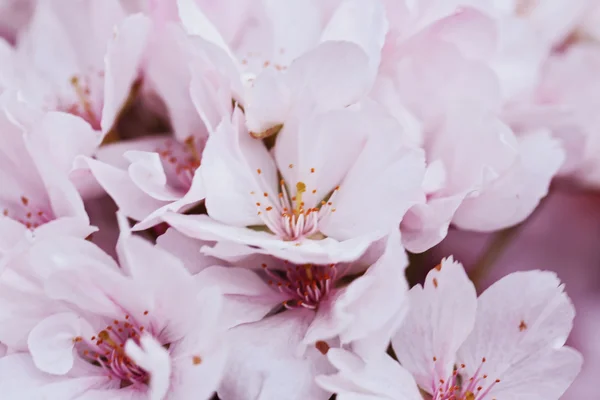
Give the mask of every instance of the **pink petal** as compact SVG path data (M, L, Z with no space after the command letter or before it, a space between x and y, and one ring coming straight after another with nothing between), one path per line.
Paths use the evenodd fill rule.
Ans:
M63 375L69 372L73 367L75 355L74 352L74 339L78 337L89 337L94 334L93 328L84 320L75 314L69 313L63 313L59 314L55 314L43 320L35 326L28 336L28 347L36 367L45 372L57 375Z
M184 26L188 34L200 36L204 39L216 45L226 52L234 61L236 59L230 48L217 28L207 17L194 0L178 0L179 15Z
M278 185L278 181L275 166L267 150L261 142L252 138L240 124L240 115L234 118L233 124L224 119L216 132L209 137L204 153L202 171L206 193L206 205L209 215L218 221L235 226L244 226L262 224L261 219L257 216L255 202L252 193L260 194L264 191L273 193Z
M400 328L392 340L393 347L401 364L412 373L419 386L431 393L433 384L440 379L448 379L454 366L456 353L471 331L475 321L475 315L477 306L475 288L468 278L461 264L450 258L442 260L439 269L435 268L428 273L424 287L417 285L409 291L410 310Z
M64 174L68 174L73 168L73 162L76 157L80 155L91 156L99 145L101 141L100 135L92 129L90 125L81 118L66 113L58 112L48 112L42 119L32 126L32 130L29 134L31 138L44 144L46 151L49 151L53 164L57 166Z
M125 347L126 354L138 365L150 374L150 378L148 400L160 400L164 399L169 390L171 374L171 361L168 350L167 350L151 336L145 335L140 340L140 345L138 345L132 340L127 341Z
M0 359L0 374L4 377L10 376L10 379L2 379L0 382L0 390L6 396L10 396L10 398L31 400L43 398L50 400L56 400L75 399L79 398L83 395L87 396L88 391L96 387L100 386L106 382L106 376L95 376L75 378L63 378L44 373L37 369L29 355L23 353L19 354L13 354Z
M189 272L194 275L200 272L210 266L218 265L222 261L204 254L201 250L203 245L211 242L205 242L188 237L179 232L173 228L169 228L166 232L157 238L156 242L156 246L165 250L177 257L184 265Z
M128 169L128 172L133 184L153 198L160 201L175 201L181 197L181 193L170 186L167 182L167 177L162 164L159 154L155 152L149 152L130 150L123 155L131 162Z
M340 186L340 190L335 196L333 207L337 210L327 217L321 230L324 234L339 239L348 239L366 232L380 232L384 234L396 228L403 216L410 207L423 199L422 183L425 170L424 155L419 149L406 146L398 140L396 129L402 129L393 120L375 115L374 119L365 118L363 128L377 134L372 133L363 150L354 163ZM372 114L366 113L365 117Z
M317 383L326 390L337 393L339 400L420 400L422 397L416 384L410 373L390 357L383 353L366 361L346 350L340 349L330 349L327 356L331 362L338 370L338 374L326 376L322 375L317 377Z
M226 324L227 328L233 327L244 323L257 321L261 319L286 298L278 293L275 288L270 287L254 272L245 268L212 266L205 269L196 276L197 288L203 288L216 287L224 295L221 321Z
M149 44L151 50L144 68L144 83L149 85L156 94L160 96L167 109L175 137L182 142L192 136L199 137L204 136L206 131L190 97L190 84L191 78L189 64L191 53L191 44L182 28L178 25L171 23L156 28Z
M363 113L347 110L338 110L314 116L299 123L286 125L279 134L274 152L278 169L289 187L294 187L298 181L305 183L308 190L304 195L303 200L306 204L306 208L313 207L336 188L343 180L361 152L370 133L363 122L365 117ZM342 140L346 144L341 149L339 144Z
M546 196L551 179L558 171L564 159L564 151L559 147L557 142L545 132L535 132L519 139L519 155L514 164L478 196L465 200L455 215L453 222L461 228L482 231L498 230L518 223L525 219L535 208L541 199Z
M346 293L350 292L355 283L364 278L372 280L369 290L354 300L346 298L346 310L353 318L353 322L340 336L341 343L352 343L355 350L360 347L362 356L367 351L372 354L379 354L385 352L393 334L401 323L408 309L408 302L407 298L408 286L405 275L405 270L408 265L408 259L397 230L395 230L388 236L385 250L380 259L367 270L363 277L356 280L347 287ZM372 310L379 310L377 313Z
M432 198L425 204L417 204L412 207L404 217L400 226L402 233L402 240L405 247L410 251L416 253L421 253L433 247L442 241L446 236L453 217L465 197L466 193L453 196L438 198Z
M326 400L331 396L315 385L314 380L315 375L331 372L331 368L325 356L315 348L309 348L305 354L298 353L302 337L313 316L311 311L287 311L255 323L242 325L232 330L228 339L232 346L230 350L230 359L224 379L218 392L219 397L243 400L260 398L269 399L283 398L293 400L313 399L318 400Z
M90 158L81 158L76 161L78 166L83 168L87 167L91 170L95 178L104 188L126 215L137 220L142 220L158 208L166 204L164 201L160 201L151 197L135 185L133 183L127 171L112 166Z
M495 385L490 395L501 393L505 396L522 396L534 393L538 399L551 398L558 399L573 381L580 369L582 360L578 353L568 348L561 349L571 331L575 310L555 273L538 271L512 273L493 284L479 297L476 322L472 332L461 348L459 354L459 361L465 364L468 372L472 375L485 356L485 372L489 377L490 383L499 378L501 382Z
M151 26L150 20L145 15L137 14L128 17L117 27L114 37L109 43L105 59L105 73L104 104L101 123L103 132L107 133L113 126L130 93L132 87L139 74L143 53L146 47Z
M381 57L381 53L388 29L388 23L385 10L381 1L375 0L344 0L335 11L324 30L321 39L323 41L346 41L358 44L363 50L369 58L369 78L373 80L378 70Z
M354 103L361 99L366 93L370 86L369 78L370 70L368 57L358 45L347 42L338 42L331 41L322 43L312 50L304 54L293 62L286 74L288 85L297 100L298 110L305 110L309 107L324 111L342 108Z
M249 131L255 134L259 134L287 121L292 103L292 94L290 89L282 78L281 74L275 71L267 70L259 75L253 83L252 87L248 89L245 99L245 107L246 123Z

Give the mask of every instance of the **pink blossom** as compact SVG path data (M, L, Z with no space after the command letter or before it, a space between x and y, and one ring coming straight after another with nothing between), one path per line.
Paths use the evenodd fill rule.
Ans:
M310 110L326 111L347 106L356 102L365 95L373 81L379 65L380 55L387 29L387 22L383 6L376 0L361 1L347 0L340 2L332 16L327 15L316 1L295 1L286 3L266 1L251 9L246 17L231 17L241 21L236 34L242 40L231 40L230 26L209 20L210 6L202 8L192 0L180 0L179 4L181 19L188 32L205 40L204 46L199 46L200 55L192 65L192 96L199 112L210 131L214 130L222 118L231 114L230 102L233 97L243 108L248 128L253 136L263 138L286 128L287 121ZM242 2L235 12L241 13L249 2Z
M569 186L557 185L543 203L518 231L503 253L491 267L488 274L478 282L478 288L485 288L504 275L518 271L525 271L536 265L543 265L545 269L556 272L568 290L577 313L568 343L582 353L585 361L581 372L563 397L567 399L579 399L582 394L589 393L596 383L598 367L600 363L600 354L597 350L597 342L593 337L597 319L597 294L600 287L600 270L589 266L597 265L599 261L597 249L595 245L600 238L600 232L597 228L600 220L600 211L597 194L582 191L574 192ZM455 230L432 252L431 259L438 259L446 254L453 254L462 260L467 270L472 269L493 238L493 234L485 235Z
M597 88L600 82L596 75L596 67L600 62L600 46L595 43L582 43L574 44L561 53L554 54L547 61L541 81L534 95L532 111L516 111L514 117L516 126L527 128L531 126L548 126L554 135L562 141L567 151L567 167L562 172L585 185L596 186L600 183L600 171L596 155L600 145L600 138L596 132L599 122L594 106L597 95Z
M457 398L485 400L507 398L559 399L578 374L582 363L581 354L564 345L572 326L574 309L555 274L541 271L533 271L511 274L492 285L477 299L474 286L468 279L462 266L451 259L446 259L429 273L424 286L417 285L409 292L411 308L391 342L400 364L395 363L387 356L364 361L342 351L333 351L329 358L340 371L337 375L317 379L323 387L339 393L341 399L351 398L353 392L370 393L374 398L421 399L413 380L436 400ZM399 378L391 385L375 385L373 379L381 382L397 374Z
M115 59L107 59L107 68L122 72L120 53L131 50L124 44L143 41L143 58L138 65L142 79L142 102L158 96L165 107L173 132L149 135L138 128L137 139L123 140L102 146L96 153L94 158L80 157L77 165L81 171L89 171L102 187L115 201L124 214L140 222L135 229L145 229L156 224L160 216L168 210L177 211L186 209L203 199L204 195L198 170L207 137L207 130L195 110L189 93L190 75L187 65L192 54L191 41L176 22L172 21L172 9L159 2L153 9L151 18L140 15L135 16L139 21L139 26L128 25L129 29L121 29L118 38L123 43L114 43ZM107 87L106 95L120 98L128 94L123 91L124 84L119 80L114 87ZM111 112L116 119L119 109L112 107ZM141 28L145 26L151 32L144 32ZM113 100L113 106L121 103ZM115 79L123 79L115 74Z
M389 237L382 255L378 259L372 255L381 254L379 250L355 262L324 265L309 264L297 265L270 257L260 257L236 263L241 266L211 266L202 270L198 276L200 288L219 287L225 297L223 310L228 316L227 322L232 329L227 337L231 347L230 358L219 394L222 398L249 399L253 398L326 399L330 396L314 384L314 376L331 371L331 367L324 356L330 347L349 346L362 354L378 354L385 351L392 332L406 311L405 295L407 288L404 271L408 261L397 233ZM364 274L348 285L344 280L362 272L372 264ZM177 253L199 254L195 249L178 247ZM177 241L171 240L166 248L173 248Z
M78 144L94 133L86 123L66 114L58 113L43 114L31 109L21 102L16 100L13 92L6 92L0 96L0 122L2 126L2 136L0 146L0 172L2 184L2 194L0 222L1 227L0 265L4 266L29 247L32 242L39 238L69 235L84 238L95 230L90 224L82 200L67 174L69 159L72 163Z
M420 189L423 167L420 151L406 144L399 133L403 129L375 106L366 105L361 108L350 108L308 117L278 134L276 145L269 151L263 142L253 139L242 124L240 112L235 112L233 124L224 119L217 131L210 136L203 157L202 171L208 215L183 215L171 213L164 216L165 221L188 236L211 241L224 240L238 244L238 251L265 252L299 263L311 262L326 263L356 260L372 242L387 235L410 206L423 195ZM235 257L237 253L230 250L219 258Z
M31 21L21 33L14 49L4 52L0 75L3 86L19 92L20 96L33 106L45 111L61 111L80 117L98 131L95 136L79 140L81 154L92 156L104 137L100 130L105 134L112 128L119 111L126 101L133 83L138 77L138 65L141 52L138 41L124 42L117 38L109 45L118 30L117 25L123 30L144 29L139 17L126 17L118 0L109 0L105 2L94 2L80 1L67 7L61 2L40 2L36 5ZM71 172L71 178L84 197L97 196L102 190L90 179L90 173ZM120 64L119 77L105 67L105 54L109 65L111 59L118 55ZM118 87L122 93L116 95L112 87ZM128 54L126 60L122 54ZM120 48L127 48L125 53Z
M204 142L189 140L182 144L173 138L162 136L154 136L116 143L100 149L96 158L78 158L77 166L91 171L93 176L117 204L124 214L140 222L135 228L146 229L158 223L161 215L168 211L178 211L188 208L204 198L204 191L199 170Z
M178 259L138 237L131 236L126 230L122 234L119 247L120 266L90 242L71 238L41 240L33 247L28 264L21 265L21 270L4 276L2 282L1 317L3 321L0 336L9 347L21 351L0 359L2 377L9 373L12 379L0 381L0 387L7 396L17 398L75 399L83 396L87 399L104 398L124 399L135 398L164 399L210 398L218 385L226 357L225 347L220 340L219 321L221 298L215 288L197 291L194 281ZM14 302L15 297L21 297L23 301ZM26 312L33 306L36 313Z
M490 17L478 10L464 7L449 15L435 20L407 38L392 36L394 40L386 44L382 66L372 96L399 120L417 119L416 132L412 139L424 147L428 164L423 187L427 195L427 201L414 206L402 221L403 240L409 250L421 252L438 243L444 238L451 223L463 229L491 231L516 224L528 216L547 192L551 178L556 174L564 158L563 151L547 131L539 130L528 131L519 136L503 121L504 83L494 61L500 55L490 49L497 49L500 35Z
M18 67L13 84L20 90L27 100L45 109L69 112L82 117L96 129L100 129L104 99L104 79L105 75L104 58L109 40L114 33L115 26L126 17L118 1L111 0L103 3L81 2L68 8L54 2L39 2L29 25L19 38L15 51L15 62Z

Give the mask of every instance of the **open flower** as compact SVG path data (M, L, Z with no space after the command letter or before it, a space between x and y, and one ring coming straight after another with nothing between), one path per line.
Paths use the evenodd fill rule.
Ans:
M198 56L192 64L192 80L191 93L198 111L210 131L214 131L222 118L231 116L231 100L235 99L244 110L249 133L255 138L265 138L285 129L288 122L293 123L293 117L310 109L328 110L345 107L356 102L366 95L376 75L388 25L383 4L377 0L343 0L337 6L331 16L319 2L275 2L271 1L245 2L230 2L228 13L231 17L225 22L208 2L196 2L192 0L180 0L178 4L182 22L189 34L205 39L197 42ZM239 22L234 26L230 25L231 20Z
M223 240L238 244L238 251L268 253L299 263L309 262L326 263L356 260L371 243L383 237L395 228L408 208L420 200L423 163L421 151L404 143L402 127L371 103L359 108L351 108L310 116L278 134L274 147L269 151L264 143L251 138L243 124L240 110L236 111L233 122L224 119L217 131L210 136L203 157L202 172L208 215L192 216L169 213L164 216L165 221L188 236L211 241ZM227 260L238 255L230 250L217 256Z
M74 236L84 238L96 229L91 227L81 198L68 176L66 165L72 163L80 144L94 134L89 125L79 119L63 113L39 113L17 100L12 92L5 92L0 97L0 123L2 127L2 136L0 140L0 173L2 184L2 194L0 198L0 265L4 266L15 256L27 248L35 238L62 236Z
M136 73L140 83L137 105L150 109L158 107L149 105L159 102L167 112L169 124L158 132L147 132L136 123L132 133L127 131L123 134L134 133L136 138L119 138L117 142L106 143L96 151L94 157L81 157L77 164L78 171L88 171L117 204L125 215L140 222L135 229L145 229L156 224L163 213L169 210L178 212L191 206L204 198L199 171L208 132L194 108L189 91L191 77L188 68L188 63L192 53L192 42L180 25L173 21L172 8L164 2L152 2L150 16L137 14L126 18L114 39L110 42L107 57L107 68L119 77L122 71L119 55L128 50L127 46L139 42L144 54L136 66ZM123 86L110 87L107 81L106 95L124 97ZM116 115L120 110L113 107L110 112Z
M503 119L506 86L513 85L503 81L501 73L496 70L497 53L502 47L502 32L498 31L494 20L482 12L471 8L456 8L453 13L440 11L441 16L406 36L406 32L398 33L403 26L391 25L392 33L385 49L381 69L371 96L399 119L405 119L405 108L419 121L422 132L413 139L423 146L428 164L423 187L427 196L426 201L411 208L402 222L403 239L409 251L422 252L440 242L445 237L450 223L464 230L493 231L519 223L529 215L546 194L551 180L562 164L565 155L559 144L546 130L530 130L517 135ZM437 68L440 63L447 66L443 69ZM409 16L417 20L421 24L419 16Z
M408 261L397 232L389 237L382 255L381 246L374 252L353 263L342 263L325 265L309 264L294 264L271 257L259 256L236 264L241 266L208 266L198 276L199 288L219 287L224 295L223 310L229 317L225 322L230 330L228 338L231 348L229 360L219 394L224 399L284 398L289 399L327 399L330 395L314 384L315 375L331 372L331 367L324 355L333 347L346 346L361 354L369 355L383 353L387 347L392 333L406 312L407 283L404 274ZM198 256L197 248L182 246L177 233L171 230L162 245L178 254L183 254L182 259L194 259Z
M0 389L9 397L19 398L78 399L128 399L140 396L151 399L209 399L219 383L226 355L225 348L220 341L219 321L220 295L214 288L198 292L191 276L177 258L138 237L131 236L124 231L119 246L120 266L90 242L78 239L49 239L35 244L28 262L23 264L20 271L7 274L2 281L1 317L3 321L0 336L10 348L21 352L1 358L0 370L5 377L9 370L12 379L0 381ZM22 296L24 301L14 302L15 296Z
M36 6L31 22L19 37L15 50L15 63L18 67L12 82L27 100L38 106L48 110L68 112L81 117L98 130L107 122L111 125L114 121L102 121L105 102L105 86L106 72L104 59L110 39L114 36L116 27L125 19L126 15L118 0L109 0L101 3L87 2L78 2L66 7L64 2L39 2ZM131 47L130 59L123 63L121 73L127 75L131 69L137 71L137 65L128 65L128 61L134 59L140 52ZM124 86L123 90L128 91L135 80L134 76L118 83ZM109 73L109 80L113 79L113 75Z
M533 271L511 274L492 285L477 299L473 284L469 281L462 266L449 258L429 273L424 286L417 285L410 292L411 309L391 341L400 365L387 356L364 361L354 355L332 349L330 360L341 371L335 376L318 378L323 387L337 392L340 399L351 399L354 393L370 394L373 399L422 399L414 383L436 400L456 399L467 400L487 400L508 398L559 399L580 371L582 361L581 354L563 345L572 327L574 309L555 274L549 272ZM389 385L375 385L376 381L394 382Z

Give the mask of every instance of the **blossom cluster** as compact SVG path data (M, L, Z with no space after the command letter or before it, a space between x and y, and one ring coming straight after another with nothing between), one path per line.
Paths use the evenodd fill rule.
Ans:
M417 265L418 254L437 249L450 230L506 233L529 217L557 181L585 188L600 188L600 89L600 9L594 0L4 0L0 2L0 318L0 398L11 400L139 399L160 400L321 400L546 400L559 399L576 378L584 362L581 353L566 345L576 312L557 273L540 269L510 273L482 291L476 279L482 270L468 270L448 253L430 265Z

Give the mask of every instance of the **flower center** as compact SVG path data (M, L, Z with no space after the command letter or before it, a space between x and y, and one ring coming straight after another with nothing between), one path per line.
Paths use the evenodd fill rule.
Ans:
M73 76L70 80L70 84L75 94L76 101L68 106L64 107L65 111L71 114L79 116L88 122L94 129L99 130L100 128L100 119L94 110L93 101L91 96L92 94L91 84L88 78L82 78L78 76Z
M501 381L498 379L493 379L481 371L487 361L484 357L481 363L471 378L460 371L466 369L466 365L462 364L454 370L451 376L447 380L441 379L433 384L433 396L432 400L491 400L487 396L495 385ZM434 357L434 362L437 360Z
M270 231L284 240L291 241L297 241L308 237L313 239L322 238L319 231L319 222L337 209L333 207L336 194L339 190L339 185L324 200L316 201L317 189L309 189L303 181L299 181L295 184L293 192L289 190L285 180L281 179L279 192L276 197L266 192L255 203L257 210L257 215L261 217L264 224ZM255 192L250 192L254 197L259 195ZM259 168L256 173L262 174ZM311 173L314 173L314 168L311 168Z
M167 179L169 184L180 189L186 193L191 187L196 169L201 165L200 157L202 145L201 143L196 143L194 137L190 136L182 145L171 140L166 140L163 146L154 150L160 156Z
M110 379L119 379L121 388L133 385L146 385L149 381L149 374L130 359L125 352L125 343L129 340L133 340L139 345L140 336L145 332L145 327L134 321L127 315L124 321L114 320L113 323L102 330L96 335L88 339L77 337L73 339L77 351L81 359L104 369ZM147 315L147 310L143 315Z
M21 196L18 203L13 203L2 209L2 214L6 217L8 217L24 225L29 229L32 230L54 219L52 212L44 210L40 207L36 207L31 204L29 198L25 196Z
M333 264L325 266L314 265L310 264L291 266L284 272L270 270L265 263L261 265L267 276L267 283L281 292L289 296L282 304L286 309L297 309L302 307L309 309L317 309L320 302L327 298L334 288L336 280L343 275L338 270L337 266Z

